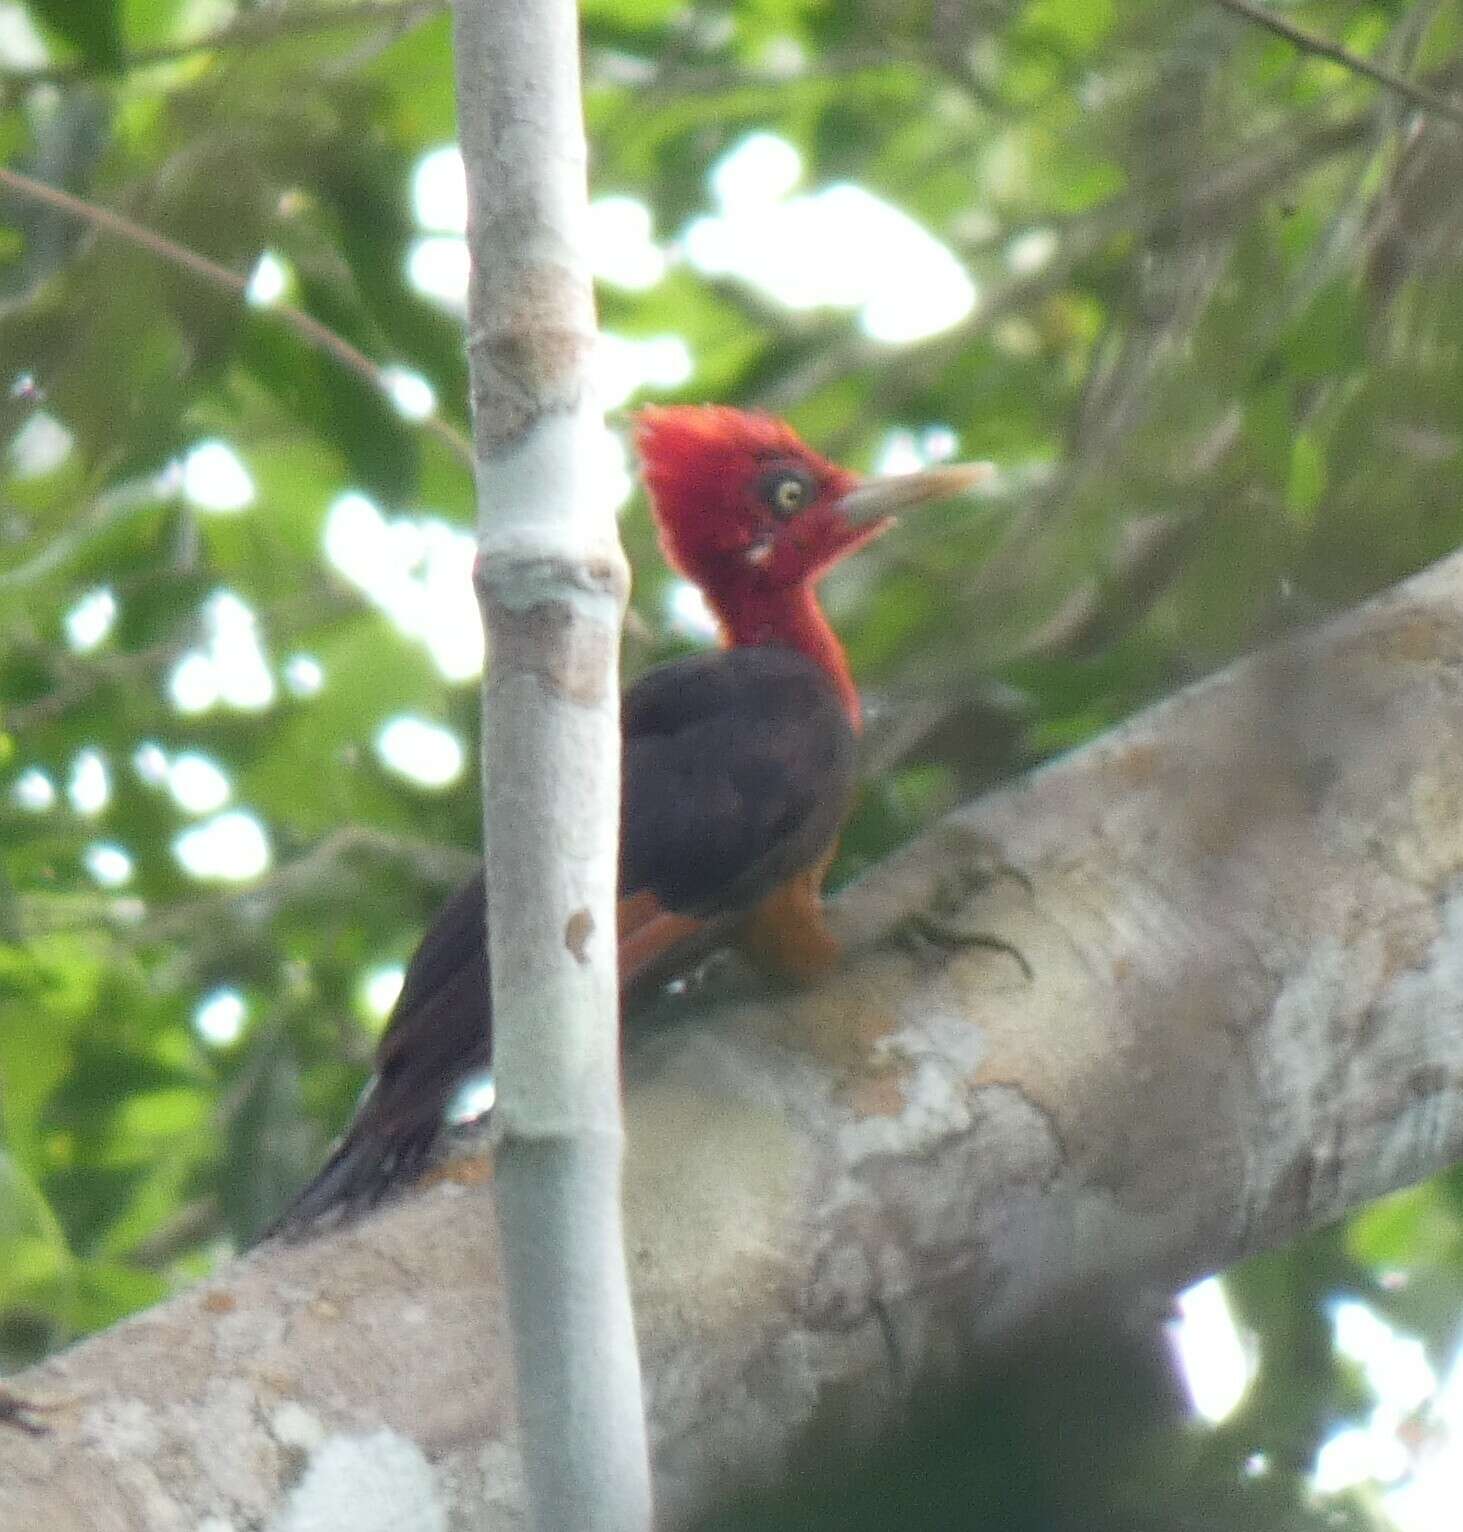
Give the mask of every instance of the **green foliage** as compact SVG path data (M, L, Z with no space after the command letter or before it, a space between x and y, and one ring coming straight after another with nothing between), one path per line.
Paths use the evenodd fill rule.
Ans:
M28 0L48 68L0 70L0 158L248 279L269 252L288 303L375 362L424 377L438 401L436 428L415 422L285 316L125 239L0 190L0 1364L18 1363L153 1299L255 1233L318 1159L364 1078L374 1035L361 987L376 966L399 961L478 840L474 772L433 789L395 775L374 743L387 720L409 714L454 731L474 760L475 694L323 552L332 510L351 491L378 507L397 577L421 570L427 540L471 527L474 490L448 438L469 428L460 318L415 287L414 168L453 135L450 18L442 11L249 6L211 35L181 0ZM1343 607L1454 548L1463 534L1463 156L1457 136L1357 77L1210 6L1047 0L1016 6L826 0L585 0L585 71L595 193L641 199L669 267L649 287L602 285L602 323L629 342L679 336L695 370L667 395L771 407L853 464L941 435L1004 470L989 502L912 521L831 582L828 596L869 698L874 761L836 878L872 863L961 798L1074 745L1264 638ZM1136 1406L1082 1462L1090 1525L1310 1526L1303 1482L1319 1440L1367 1403L1330 1348L1326 1303L1356 1294L1446 1360L1463 1281L1456 1175L1360 1214L1344 1229L1247 1269L1231 1285L1263 1361L1247 1405L1215 1434ZM872 338L849 303L788 307L759 287L689 260L696 221L719 213L708 172L751 133L775 134L801 157L800 195L852 183L898 207L942 242L977 286L978 302L937 334L905 342ZM1446 91L1463 80L1463 26L1455 7L1361 1L1285 12ZM217 593L246 602L274 695L180 709L169 689L184 658L209 654ZM622 524L638 576L628 669L685 648L643 504L634 500ZM227 809L256 815L273 860L241 886L200 881L179 864L177 839ZM252 503L214 514L181 491L177 462L209 439L226 442L253 481ZM1064 1525L1037 1474L1059 1389L999 1439L1029 1497L1005 1524ZM192 753L214 763L230 799L190 808L157 775ZM242 1036L209 1040L194 1016L220 990L245 1006ZM110 628L78 643L67 621L97 591L115 603ZM111 795L100 805L66 791L85 751L103 762ZM98 847L131 858L120 887L97 877ZM991 1485L985 1458L955 1483L973 1504ZM286 686L292 660L318 666L320 685ZM845 246L824 258L832 278L863 254ZM944 1501L929 1524L963 1524Z
M31 0L31 8L47 28L79 52L87 64L104 71L115 69L122 59L122 29L116 0Z

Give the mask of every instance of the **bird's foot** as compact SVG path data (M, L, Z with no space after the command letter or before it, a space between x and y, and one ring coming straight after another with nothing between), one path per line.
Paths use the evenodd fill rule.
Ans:
M1033 967L1015 944L963 918L976 900L1003 877L1017 881L1029 896L1034 890L1027 874L1005 862L990 848L983 848L979 854L962 861L938 880L934 895L927 906L910 914L897 924L892 933L895 943L919 958L942 962L954 951L977 947L1005 954L1014 960L1029 983L1034 979Z

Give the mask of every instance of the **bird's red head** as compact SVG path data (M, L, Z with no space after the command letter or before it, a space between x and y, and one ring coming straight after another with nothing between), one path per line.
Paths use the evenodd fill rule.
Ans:
M857 702L842 654L812 595L812 586L829 568L888 529L900 508L951 494L990 474L988 464L941 468L895 478L869 480L829 462L803 443L788 425L771 417L720 406L645 407L637 416L636 441L667 561L703 590L730 644L781 642L806 651L834 675L856 720Z
M856 475L834 465L807 447L785 423L768 416L713 405L644 408L637 417L636 439L665 553L670 563L714 597L723 593L783 590L815 581L827 568L887 529L889 517L851 519L840 512L840 502L859 482Z

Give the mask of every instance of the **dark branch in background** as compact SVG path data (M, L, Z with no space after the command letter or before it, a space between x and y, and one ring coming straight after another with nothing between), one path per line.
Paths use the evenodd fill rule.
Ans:
M217 30L187 42L165 45L124 55L119 70L125 73L210 52L264 45L281 38L384 21L411 25L449 11L451 0L364 0L349 6L338 5L312 9L269 9L246 13ZM0 89L14 87L22 88L93 77L99 72L85 61L0 71Z
M132 244L246 301L249 280L224 266L120 214L97 206L11 169L0 167L0 183L17 195L67 213L97 229ZM325 354L391 399L391 393L380 366L349 342L301 308L281 303L256 310L259 314L277 317L313 348ZM421 428L438 438L470 470L471 452L467 439L448 422L435 415L420 421Z
M1406 79L1387 68L1355 54L1338 44L1302 28L1278 15L1271 9L1248 0L1217 0L1218 4L1281 37L1302 51L1329 60L1402 96L1421 109L1442 116L1456 125L1463 126L1463 106Z
M1405 98L1384 98L1384 108L1377 119L1370 144L1356 158L1345 192L1337 195L1329 224L1295 283L1290 308L1295 313L1328 282L1352 266L1357 255L1354 246L1356 229L1370 223L1371 192L1380 157L1388 153L1412 114ZM1442 0L1419 0L1399 20L1375 51L1375 59L1394 71L1411 71ZM1446 138L1450 123L1433 123ZM1428 124L1424 123L1422 137L1428 136Z

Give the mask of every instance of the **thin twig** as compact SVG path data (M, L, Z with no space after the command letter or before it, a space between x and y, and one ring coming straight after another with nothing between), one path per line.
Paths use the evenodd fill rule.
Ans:
M120 928L117 936L130 948L141 948L186 937L191 941L201 929L228 929L231 934L246 921L260 926L296 901L312 898L338 884L351 860L361 856L407 868L415 880L446 888L467 880L481 865L481 856L454 846L398 835L366 825L353 825L334 831L311 848L251 885L172 906L141 924Z
M397 21L409 24L447 12L451 0L362 0L351 6L336 5L310 9L271 9L247 13L214 31L185 42L157 46L124 55L119 70L122 74L204 53L267 44L275 39L381 21ZM28 87L88 77L98 71L85 60L0 71L0 87Z
M248 279L220 264L116 212L96 205L14 170L0 166L0 185L27 199L57 209L146 251L247 302ZM302 309L281 302L258 311L281 319L314 349L325 353L390 399L390 391L382 367L348 341ZM420 422L421 427L442 441L470 471L472 465L471 449L465 437L439 416L429 416Z
M1463 126L1463 106L1410 81L1383 66L1355 54L1338 44L1302 28L1252 0L1216 0L1220 5L1283 38L1304 52L1327 59L1404 97L1421 109L1440 115L1456 125Z
M33 557L11 569L0 571L0 594L35 583L63 566L100 532L112 530L134 517L150 513L157 504L155 497L139 495L130 484L114 495L101 497L93 507L64 531L50 539Z

